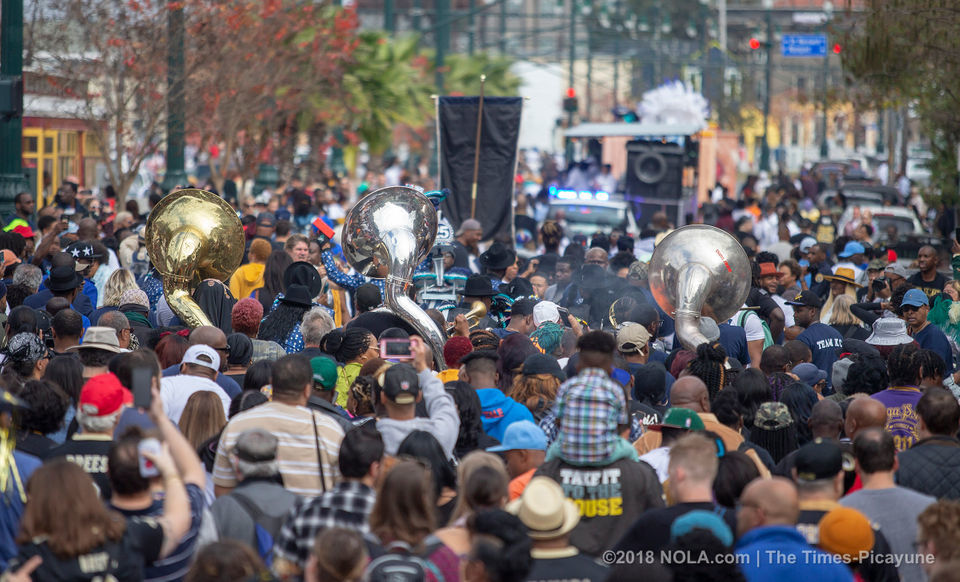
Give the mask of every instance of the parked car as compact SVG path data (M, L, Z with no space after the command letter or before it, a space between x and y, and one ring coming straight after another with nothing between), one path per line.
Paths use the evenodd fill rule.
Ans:
M923 236L927 234L913 210L895 206L880 206L859 204L860 211L869 210L872 214L875 229L872 238L873 242L895 242L906 236ZM853 219L854 206L848 206L842 214L838 222L838 232L843 232L848 223ZM890 237L889 228L895 228L895 237Z

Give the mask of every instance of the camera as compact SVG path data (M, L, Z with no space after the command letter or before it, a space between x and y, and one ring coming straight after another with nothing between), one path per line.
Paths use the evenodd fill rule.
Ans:
M878 293L884 290L888 286L889 280L885 277L878 277L872 281L872 288L875 293Z

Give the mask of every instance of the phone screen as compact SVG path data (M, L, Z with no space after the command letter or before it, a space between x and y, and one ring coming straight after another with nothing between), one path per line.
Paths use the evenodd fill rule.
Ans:
M131 377L131 390L133 394L135 407L145 409L149 409L152 402L152 379L153 375L151 369L145 368L136 368L132 370Z
M385 359L408 359L412 357L409 339L401 339L385 339L381 341L381 356Z

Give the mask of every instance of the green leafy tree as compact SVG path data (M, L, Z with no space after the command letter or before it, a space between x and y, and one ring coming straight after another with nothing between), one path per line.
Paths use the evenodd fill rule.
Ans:
M862 100L876 107L910 107L917 116L926 134L930 139L933 159L930 165L933 170L931 186L940 193L944 204L955 204L958 200L957 147L960 142L960 37L955 33L960 27L960 13L954 3L940 0L868 0L865 18L846 20L850 25L846 35L843 57L845 68L859 86L859 95Z

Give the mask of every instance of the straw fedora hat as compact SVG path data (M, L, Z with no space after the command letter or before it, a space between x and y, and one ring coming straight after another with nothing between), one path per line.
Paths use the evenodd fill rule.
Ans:
M822 278L828 280L839 281L859 288L863 286L859 284L855 281L856 276L854 270L846 267L839 267L833 275L823 275Z
M572 501L566 498L560 485L550 478L541 476L531 479L520 498L507 504L506 511L515 514L528 529L529 536L533 539L552 539L560 537L572 531L579 522L580 517L578 508Z

